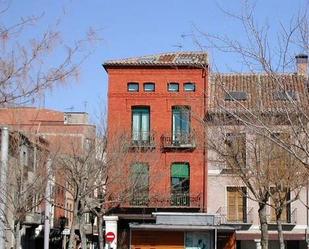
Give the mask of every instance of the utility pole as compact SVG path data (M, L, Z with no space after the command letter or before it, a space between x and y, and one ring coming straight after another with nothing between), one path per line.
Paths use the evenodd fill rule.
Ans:
M51 182L50 178L51 174L51 159L48 159L47 162L46 166L47 168L47 182L45 192L45 210L44 229L44 249L49 249L49 243L50 225L50 220L51 198Z
M0 186L2 191L2 197L1 195L2 200L0 200L0 249L5 249L5 230L4 215L6 206L6 202L7 182L7 177L8 157L8 153L9 135L9 131L7 127L3 127L1 130L1 161L0 182Z

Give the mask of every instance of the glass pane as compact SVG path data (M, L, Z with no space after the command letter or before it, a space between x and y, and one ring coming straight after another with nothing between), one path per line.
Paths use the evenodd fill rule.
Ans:
M181 132L181 118L180 111L176 109L174 109L173 112L173 140L178 140Z
M149 139L149 113L141 113L141 118L142 122L141 129L141 136L143 141L148 141Z
M168 91L174 92L178 92L179 90L179 84L177 83L169 83L168 86Z
M132 128L132 137L134 141L138 140L149 141L150 118L149 112L149 108L145 107L137 107L132 110L133 114L133 118L132 123L133 121Z
M137 83L128 83L128 91L131 92L138 92L139 90L139 84Z
M144 83L144 91L149 92L154 92L155 90L155 84L153 83Z
M188 92L188 91L193 92L195 91L195 84L193 83L185 83L184 86L184 90Z
M139 114L138 112L133 112L133 116L132 133L132 139L135 140L139 140L140 123L140 119Z

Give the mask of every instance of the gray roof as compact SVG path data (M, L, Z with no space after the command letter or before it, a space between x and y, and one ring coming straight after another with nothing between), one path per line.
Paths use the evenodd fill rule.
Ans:
M188 225L171 225L151 224L142 224L130 223L129 225L132 230L162 230L181 231L206 231L213 230L217 229L223 231L234 231L235 229L234 227L222 225L216 226L208 226Z
M181 66L198 67L202 67L207 65L208 61L208 57L206 52L200 51L193 51L189 52L174 52L158 54L151 55L138 57L129 58L116 60L109 60L102 65L106 68L110 66Z

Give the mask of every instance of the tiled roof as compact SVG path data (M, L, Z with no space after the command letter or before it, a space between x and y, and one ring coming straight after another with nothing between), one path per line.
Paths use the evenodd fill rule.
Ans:
M207 52L194 52L175 52L158 54L138 57L124 59L116 60L111 60L107 61L102 65L106 68L110 66L181 66L202 67L207 65Z
M292 105L303 106L305 111L309 106L308 82L308 78L297 74L279 74L275 75L259 74L213 74L210 76L208 97L208 107L209 113L235 112L236 111L241 112L257 110L265 113L270 112L280 112L285 111ZM239 100L233 99L233 96L239 97L240 96L245 98Z

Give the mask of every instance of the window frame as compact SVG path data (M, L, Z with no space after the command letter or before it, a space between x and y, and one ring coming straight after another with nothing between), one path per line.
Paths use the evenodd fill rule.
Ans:
M246 187L244 186L226 186L226 219L228 223L247 223L248 219L248 215L247 211L248 209L247 196L246 196L248 192ZM230 216L229 203L229 192L234 192L235 194L240 193L242 196L242 217L238 217L239 212L238 207L239 207L239 203L236 203L235 205L235 209L236 215L234 212L234 214L236 217L236 219L232 219ZM234 190L236 191L229 191L229 189ZM233 197L236 198L237 198L237 196ZM238 200L236 199L235 199L236 201Z
M150 110L150 106L132 106L131 109L131 138L133 142L150 142L150 129L151 125ZM143 139L143 128L142 124L143 114L142 116L144 110L148 115L148 130L144 132L149 133L147 134L146 135L147 139ZM134 132L135 134L134 127L134 113L138 114L139 124L139 128L137 132L138 139L135 139L135 137Z
M146 205L149 201L150 180L149 169L149 164L145 162L135 162L131 164L130 169L130 180L132 184L133 187L132 192L131 204L140 206L141 205ZM139 177L143 177L145 176L140 176L146 172L146 176L147 180L146 179L144 187L142 179L138 179ZM135 166L138 166L136 165L143 166L139 168L140 172L135 171ZM136 187L141 187L138 189L134 188ZM141 175L137 175L136 173L140 174ZM142 170L140 169L143 168Z
M172 118L171 122L172 138L173 143L177 142L176 143L181 141L181 139L176 139L177 131L176 133L175 111L179 110L179 114L180 118L179 118L181 122L180 123L181 128L180 129L179 135L182 136L182 135L187 136L187 140L188 139L191 133L191 107L186 105L180 106L182 105L174 105L176 106L172 106L172 113L171 118ZM182 129L184 118L184 117L188 117L187 120L188 131L186 131Z
M195 92L196 90L196 84L193 82L185 82L183 85L184 92ZM193 86L193 87L192 91L191 89L186 90L186 86L190 86L188 85Z
M188 162L172 162L170 168L170 184L171 204L174 206L189 206L190 204L190 163ZM187 167L188 173L187 177L181 177L173 176L173 166L180 166L178 165L182 165L182 167ZM173 180L176 180L173 178L181 179L177 184L173 184Z
M180 89L179 84L178 82L170 82L167 84L167 88L168 92L175 92L173 93L178 92L179 92ZM177 84L177 90L174 90L170 89L170 85L171 86L174 85L176 86Z
M248 93L245 91L229 91L225 93L224 97L224 101L247 101L248 99ZM244 94L244 96L241 96L241 94Z
M143 85L143 91L146 92L155 92L155 83L153 82L144 82ZM153 90L146 90L146 85L152 85L153 86Z
M128 82L127 85L127 91L130 92L139 92L139 83L137 82ZM130 85L134 85L138 87L137 88L136 90L130 90Z
M232 147L232 142L234 141L239 142L243 142L244 150L245 151L239 152L238 151L238 155L239 153L243 161L244 165L245 168L247 164L247 136L245 132L239 132L235 133L231 132L229 132L225 134L225 140L224 142L226 147ZM241 139L242 141L239 140ZM239 144L238 147L240 146Z

